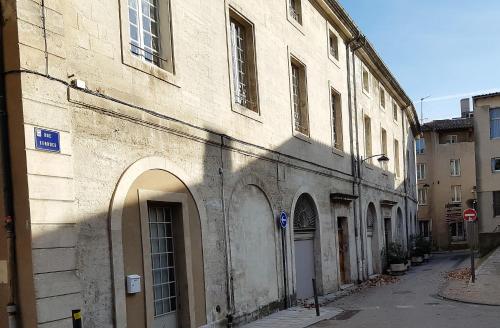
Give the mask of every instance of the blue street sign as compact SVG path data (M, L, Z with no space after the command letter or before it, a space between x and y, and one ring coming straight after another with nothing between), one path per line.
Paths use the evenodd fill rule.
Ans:
M51 152L60 152L60 133L57 131L48 130L35 127L35 149Z
M280 214L279 221L280 221L280 225L282 228L286 228L288 223L288 217L285 211L283 209Z

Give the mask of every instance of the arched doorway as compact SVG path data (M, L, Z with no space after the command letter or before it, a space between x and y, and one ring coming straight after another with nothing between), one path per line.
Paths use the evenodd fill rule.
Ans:
M163 158L152 157L140 160L129 167L121 177L114 194L111 205L110 220L116 326L141 327L161 327L198 326L206 323L205 292L202 238L200 217L206 218L205 211L199 212L194 196L181 179L167 170L175 167L166 162ZM140 276L140 289L130 289L126 283L130 276Z
M372 275L375 273L379 272L378 267L380 256L379 252L378 233L378 227L377 216L375 206L373 203L369 203L367 211L366 221L367 227L367 258L368 276Z
M296 291L297 299L305 299L313 296L312 279L315 278L315 239L318 216L315 204L311 196L307 194L302 194L297 200L293 214L294 240L295 260L296 282Z

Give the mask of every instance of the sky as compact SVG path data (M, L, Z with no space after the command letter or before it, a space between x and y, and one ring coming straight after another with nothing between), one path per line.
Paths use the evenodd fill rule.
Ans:
M420 98L431 96L423 102L424 123L433 120L460 116L460 99L470 97L474 95L500 91L500 0L339 0L373 45L405 91L414 102L420 116Z

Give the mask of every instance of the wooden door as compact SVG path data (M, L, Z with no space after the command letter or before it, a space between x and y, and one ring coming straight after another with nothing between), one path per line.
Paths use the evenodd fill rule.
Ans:
M338 222L338 240L339 258L339 262L340 276L341 284L345 284L347 282L346 267L346 261L348 246L348 241L346 237L346 227L344 227L343 219L339 217Z

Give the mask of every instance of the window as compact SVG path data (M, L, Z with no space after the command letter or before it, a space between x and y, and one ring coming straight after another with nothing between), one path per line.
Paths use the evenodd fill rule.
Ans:
M417 164L417 180L424 180L426 177L426 165L422 163L418 163L420 164Z
M368 70L364 67L363 66L362 73L362 77L363 89L366 93L370 93L370 78Z
M169 1L147 0L128 0L128 15L130 38L130 53L141 58L145 61L155 65L169 70L173 70L172 61L171 44L167 42L170 37Z
M500 158L492 158L492 172L500 172Z
M379 89L380 93L379 91L380 99L380 104L381 108L385 109L386 105L386 95L385 91L381 86Z
M339 94L333 90L331 92L332 120L332 133L333 145L336 149L343 150L343 140L342 121L341 98Z
M421 187L423 188L418 188L418 204L421 205L427 205L427 198L428 190L429 189Z
M387 144L387 133L385 129L381 129L381 133L382 151L384 155L385 153L386 157L388 153ZM382 166L386 171L387 169L387 164L389 164L385 161L383 163L382 161Z
M446 143L450 144L454 144L457 143L458 139L458 136L456 135L448 135L446 138Z
M500 108L492 108L494 109L490 109L490 138L492 139L496 138L500 138Z
M368 158L372 156L372 148L371 123L371 119L367 116L366 115L364 119L365 145L365 158ZM371 158L367 161L372 164L372 162Z
M400 177L400 159L399 148L399 144L398 140L395 139L394 142L394 161L396 177Z
M394 121L398 122L398 113L399 109L397 104L394 100L393 102L393 117Z
M339 43L338 38L331 30L329 33L329 52L331 56L337 60L339 60Z
M451 238L452 241L464 241L465 239L465 234L464 223L463 221L459 221L457 222L453 222L449 223L449 231Z
M309 135L308 109L307 107L306 84L306 78L305 67L292 58L291 67L292 99L292 103L294 119L294 130L305 135Z
M147 61L152 62L156 65L160 66L160 57L159 53L160 47L158 16L158 9L156 1L147 1L129 0L129 19L131 43L131 52L136 55L143 57Z
M500 216L500 191L494 191L493 194L493 210L494 216Z
M416 139L415 141L416 149L416 153L419 154L424 154L425 150L425 139L422 137L419 138L421 139Z
M451 187L451 195L452 193L451 202L454 203L460 203L462 200L461 190L461 186L459 185L454 185L452 186Z
M461 174L460 159L451 159L450 162L450 168L451 176L460 176Z
M232 60L233 82L234 102L244 107L253 111L258 112L257 99L257 87L255 63L255 57L253 31L253 26L243 18L231 11L230 14L230 26L231 48Z
M430 237L430 226L429 221L419 221L419 231L422 236L426 238Z
M289 0L289 15L296 21L300 24L302 24L301 5L301 0Z

